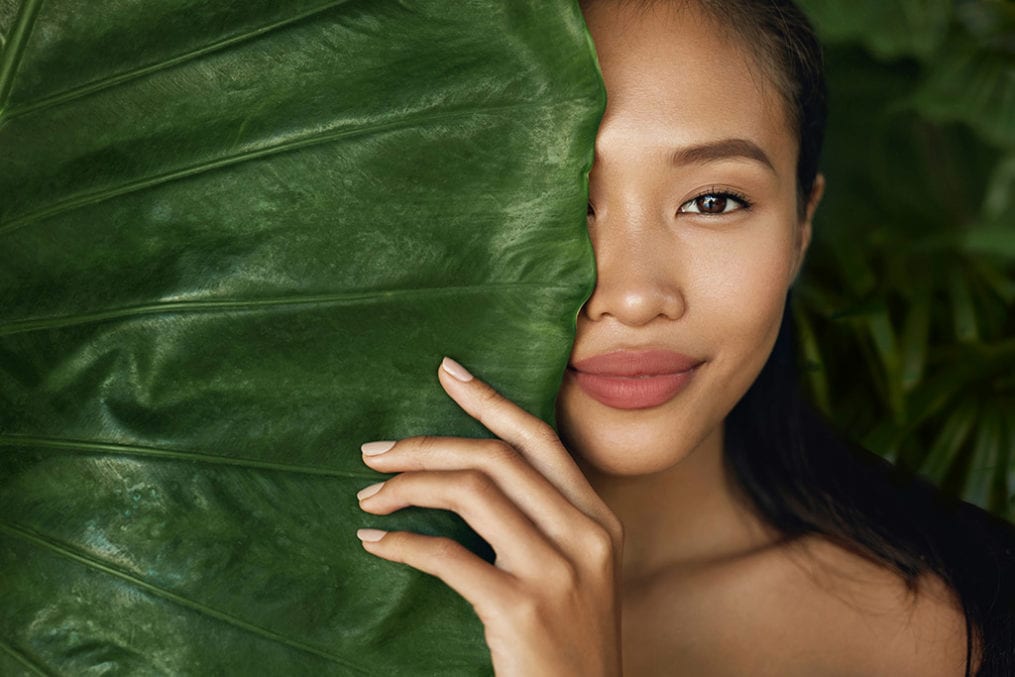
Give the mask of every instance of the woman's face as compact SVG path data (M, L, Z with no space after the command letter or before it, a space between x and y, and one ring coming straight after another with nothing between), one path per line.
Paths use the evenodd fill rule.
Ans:
M585 12L606 84L608 105L598 133L590 185L589 230L597 259L598 285L578 318L576 340L557 404L562 436L579 458L599 472L612 475L640 475L666 470L705 442L720 443L722 421L761 371L777 336L786 296L809 240L809 223L798 220L796 200L797 144L781 98L752 54L691 3L656 3L644 8L632 3L598 2Z

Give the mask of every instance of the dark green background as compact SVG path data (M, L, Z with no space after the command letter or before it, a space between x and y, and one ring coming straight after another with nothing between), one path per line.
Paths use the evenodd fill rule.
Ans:
M826 44L831 97L830 128L823 165L829 184L816 224L815 242L796 293L796 317L801 334L809 387L817 402L844 431L874 450L926 475L954 494L1015 520L1015 3L1001 0L803 0Z

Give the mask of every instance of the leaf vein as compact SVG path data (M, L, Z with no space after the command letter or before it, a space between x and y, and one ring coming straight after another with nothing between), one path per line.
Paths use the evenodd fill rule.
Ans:
M387 299L450 294L464 294L497 290L530 289L556 290L568 287L530 283L503 283L477 286L453 286L315 295L251 300L229 299L166 302L114 308L94 312L18 320L0 326L0 336L85 324L152 314L252 311L257 309L291 305L350 305Z
M56 93L36 101L11 108L7 113L7 120L81 98L93 93L163 70L176 66L196 58L225 49L295 23L350 1L351 0L333 0L298 14L212 43L139 68L96 80L72 89Z
M404 128L408 126L482 114L493 114L522 107L543 107L567 104L572 100L546 102L530 101L478 108L470 107L458 110L412 114L390 121L369 125L340 128L307 136L297 136L276 144L219 157L167 172L145 177L93 192L71 197L44 208L24 214L0 226L0 237L25 226L70 211L120 196L141 191L174 181L188 178L218 169L234 167L243 163L266 158L283 153L323 144Z
M12 657L17 661L36 674L48 677L51 673L33 662L27 657L2 640L0 640L0 649Z
M157 458L175 461L194 462L237 467L246 469L267 470L297 474L334 477L346 479L372 479L376 475L346 471L330 468L277 463L252 459L220 456L195 452L118 443L88 441L63 438L52 438L14 434L0 434L0 446L26 446L70 450L82 450L117 455Z
M0 56L0 125L2 125L5 117L5 110L13 85L14 79L42 2L42 0L25 0L19 8L12 33L8 44Z
M25 527L0 520L0 531L14 538L24 541L95 570L117 578L173 603L273 642L326 659L362 674L369 674L358 666L341 657L284 636L273 631L248 622L203 603L190 599L124 571L90 554Z

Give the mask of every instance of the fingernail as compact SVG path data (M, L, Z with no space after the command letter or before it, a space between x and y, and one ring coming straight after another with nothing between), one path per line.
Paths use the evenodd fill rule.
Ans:
M361 451L363 455L370 456L379 455L388 451L397 443L394 441L373 441L361 445Z
M384 483L380 482L369 486L364 488L357 493L357 497L359 501L361 501L377 493L382 487Z
M444 357L441 364L442 369L456 379L463 382L471 381L474 377L460 364L449 357Z
M382 530L367 528L357 529L356 535L361 541L368 542L376 542L382 539L387 532Z

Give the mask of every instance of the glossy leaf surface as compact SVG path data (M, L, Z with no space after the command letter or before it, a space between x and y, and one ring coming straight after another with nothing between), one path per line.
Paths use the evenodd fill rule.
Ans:
M356 527L375 526L456 535L490 556L457 518L437 511L408 510L383 519L360 513L354 492L378 479L360 462L359 443L422 434L488 436L444 395L435 378L441 355L450 354L527 409L549 421L580 305L592 289L594 266L585 228L586 179L604 96L591 45L575 3L542 0L414 2L378 1L0 0L0 517L0 674L346 675L483 674L490 669L481 626L466 603L437 580L364 553L355 537Z

